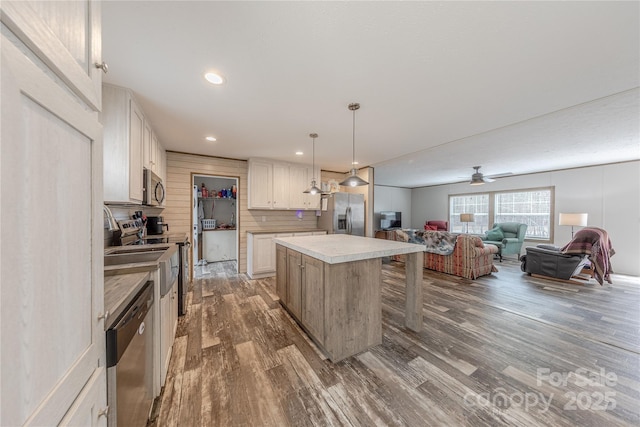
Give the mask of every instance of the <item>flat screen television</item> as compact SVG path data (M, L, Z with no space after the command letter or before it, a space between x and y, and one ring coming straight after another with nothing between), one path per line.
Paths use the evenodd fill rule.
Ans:
M402 212L382 211L380 213L380 228L384 230L402 228L401 213Z

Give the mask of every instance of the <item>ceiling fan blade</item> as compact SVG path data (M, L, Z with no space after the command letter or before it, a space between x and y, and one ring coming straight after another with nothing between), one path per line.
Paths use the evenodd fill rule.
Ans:
M484 177L483 180L488 183L496 181L495 180L495 179L488 177Z
M511 172L506 172L504 173L498 174L487 176L489 177L484 177L486 178L484 179L489 178L496 180L494 179L510 176L514 174Z

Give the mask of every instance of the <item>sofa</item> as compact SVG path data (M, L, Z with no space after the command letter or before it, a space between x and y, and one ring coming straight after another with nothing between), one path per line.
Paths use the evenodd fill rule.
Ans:
M493 262L494 255L498 253L498 246L483 243L479 236L428 230L395 230L394 235L394 240L425 245L426 249L424 253L423 266L426 269L437 271L462 277L472 279L498 271ZM398 261L404 261L404 255L393 257Z
M448 231L449 229L449 225L448 221L438 220L430 220L425 222L424 228L425 230L440 231Z
M491 244L497 246L499 250L498 254L501 262L503 255L516 254L519 258L521 249L523 244L528 224L512 222L505 222L503 223L495 223L492 229L486 231L484 236L480 236L485 244Z

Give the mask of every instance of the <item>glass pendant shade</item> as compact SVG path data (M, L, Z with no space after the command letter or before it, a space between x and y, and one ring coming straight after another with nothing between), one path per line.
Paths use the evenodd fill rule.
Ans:
M357 176L357 169L353 167L350 171L350 175L344 181L340 182L340 185L345 186L351 186L351 187L368 185L368 182ZM355 111L360 108L360 104L356 103L351 103L348 107L353 113L353 127L352 150L352 164L355 164Z

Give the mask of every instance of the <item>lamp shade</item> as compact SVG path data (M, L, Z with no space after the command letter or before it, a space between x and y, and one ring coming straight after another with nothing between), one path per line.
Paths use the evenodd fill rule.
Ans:
M460 222L464 222L466 223L470 222L474 222L474 214L472 213L461 213L460 216Z
M351 187L368 185L368 182L357 176L357 170L354 166L350 171L350 175L344 180L339 185L345 186L349 186ZM353 112L353 129L352 158L352 165L356 165L355 158L355 113L360 107L360 103L352 103L348 105L348 109Z
M583 227L587 225L588 215L587 213L559 213L559 225L572 226L583 226Z

